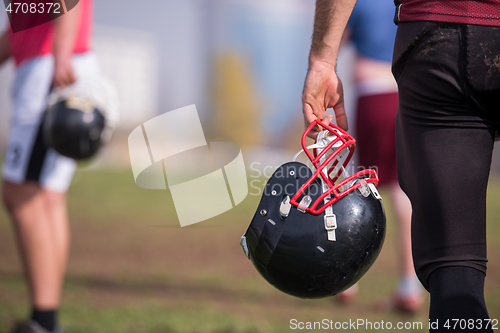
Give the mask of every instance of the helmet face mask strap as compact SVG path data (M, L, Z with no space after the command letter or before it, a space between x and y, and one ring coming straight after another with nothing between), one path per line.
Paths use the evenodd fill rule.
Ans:
M322 168L321 173L322 177L321 178L322 189L323 193L328 193L329 185L324 179L329 179L332 183L341 176L345 174L344 179L348 177L347 173L341 160L341 153L346 152L346 148L341 150L338 156L333 159L331 168L326 167ZM333 211L332 206L327 204L333 199L329 193L323 200L326 206L324 220L328 241L336 241L336 236L335 231L337 228L336 216ZM323 156L320 159L320 165L323 165L326 161L325 154L321 154L328 149L326 147L322 149L317 147L315 150L315 157L317 154L317 150L319 150L319 154ZM323 131L318 134L318 141L327 139L325 138L329 132L327 131ZM346 164L352 154L349 154L346 159ZM334 171L334 180L329 176Z
M354 181L360 178L364 179L368 183L375 183L376 186L379 180L376 172L371 169L362 170L350 176L345 169L353 155L356 145L356 141L351 135L334 125L326 125L316 119L306 130L302 137L302 146L305 153L314 166L315 170L312 176L295 194L289 202L298 208L300 204L299 198L307 193L307 189L316 178L320 178L324 193L307 207L301 206L306 212L314 214L320 214L337 201L350 192L362 186L362 183ZM325 129L319 133L315 144L308 146L306 143L307 135L316 125ZM299 155L296 153L293 160ZM313 154L308 150L313 149ZM341 175L344 179L340 181ZM348 188L343 190L343 186Z

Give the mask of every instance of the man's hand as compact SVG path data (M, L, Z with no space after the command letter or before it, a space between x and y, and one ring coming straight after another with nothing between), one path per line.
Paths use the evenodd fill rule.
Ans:
M63 59L58 59L56 56L55 60L55 64L53 80L53 86L57 88L63 88L74 83L76 79L71 61L71 58Z
M302 105L306 126L307 128L315 119L323 119L322 122L328 126L333 119L332 115L325 116L325 112L327 108L333 108L338 126L344 130L348 130L347 117L345 112L344 103L343 88L342 83L335 71L334 65L321 61L312 61L310 65L306 78L302 98ZM307 136L315 139L321 129L317 126Z
M54 20L55 28L53 47L53 52L55 60L55 65L53 79L53 85L59 89L74 83L76 79L72 65L71 60L73 56L73 49L75 42L81 17L81 5L79 2L73 9Z
M325 117L326 108L333 107L337 124L342 129L347 130L348 126L344 106L343 89L341 81L335 71L335 66L338 52L346 25L357 0L316 0L316 8L313 37L309 59L309 67L302 96L303 110L305 121L307 126L316 119L321 119L324 124L328 125L334 118L330 115ZM319 131L318 127L308 134L311 138L315 139Z

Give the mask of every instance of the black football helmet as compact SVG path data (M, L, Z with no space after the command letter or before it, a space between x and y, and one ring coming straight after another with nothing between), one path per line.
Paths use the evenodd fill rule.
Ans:
M114 89L107 80L101 79L91 82L78 82L74 85L64 89L53 91L49 97L49 105L45 114L44 123L44 136L46 145L53 148L62 155L78 160L86 159L92 157L110 138L117 121L117 104Z
M373 264L381 250L385 235L385 215L380 196L375 186L378 182L378 177L374 169L366 169L349 176L345 169L355 149L355 141L353 137L341 129L333 125L327 126L316 120L308 128L302 138L303 149L312 163L313 169L300 162L293 161L280 166L267 182L260 203L249 227L240 242L246 254L261 275L273 286L285 293L302 298L319 298L335 295L347 289L359 280ZM321 126L326 130L319 133L316 143L307 147L305 141L308 133L315 126Z

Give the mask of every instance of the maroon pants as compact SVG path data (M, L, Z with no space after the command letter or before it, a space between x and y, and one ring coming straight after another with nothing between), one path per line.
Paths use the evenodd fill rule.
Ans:
M356 123L357 132L356 137L357 144L356 148L359 155L359 163L361 167L376 169L380 180L379 185L389 184L397 182L395 131L395 122L398 106L398 94L396 92L372 95L362 96L358 100Z

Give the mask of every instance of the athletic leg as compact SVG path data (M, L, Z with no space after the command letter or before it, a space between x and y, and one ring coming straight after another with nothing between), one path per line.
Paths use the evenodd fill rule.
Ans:
M30 298L33 310L32 318L51 331L55 326L55 311L59 308L63 281L69 250L69 232L66 208L66 194L41 189L36 182L27 182L19 185L7 181L3 182L3 199L13 222L18 244L24 265L30 293Z
M46 106L46 101L53 70L51 57L34 59L18 69L14 86L14 113L10 129L8 149L3 168L2 198L12 220L24 268L30 294L30 303L32 307L32 318L43 328L52 332L56 324L56 311L60 304L65 267L68 255L69 237L67 221L65 193L68 187L75 168L75 162L57 155L54 151L46 148L43 142L41 119Z
M62 274L65 274L69 254L70 242L70 236L69 223L67 211L67 197L66 193L55 192L46 189L42 189L42 193L45 204L47 216L49 217L52 234L52 240L55 246L58 257L59 268Z
M461 50L460 25L420 22L400 24L396 41L393 71L398 82L400 101L397 122L397 143L399 182L411 201L413 210L412 221L412 240L414 261L417 274L422 283L431 294L431 309L447 310L438 313L439 319L441 325L448 319L489 318L486 309L478 304L484 304L484 295L476 292L484 287L484 279L476 278L486 272L486 192L493 145L494 123L486 116L469 95L461 68L463 62ZM462 280L461 284L449 283L445 288L443 284L449 267L454 267L455 278ZM474 291L479 303L466 302L470 295L464 292L464 286ZM448 295L453 295L469 310L455 308L455 303L449 301ZM431 311L430 318L437 318L435 313ZM475 270L476 274L470 274L470 270ZM459 317L466 312L466 318Z
M394 207L394 211L397 218L397 231L399 258L400 279L395 299L394 300L395 306L401 309L409 311L416 311L423 305L422 287L416 276L413 261L411 247L411 221L412 209L411 204L407 196L401 189L398 183L391 183L389 186L389 191Z
M59 307L61 295L61 287L63 279L59 250L54 240L53 227L45 205L46 204L43 193L38 184L34 182L28 182L19 185L4 180L3 185L3 200L12 219L28 283L34 315L36 311L53 311ZM55 322L48 324L47 329L53 330Z
M400 272L400 276L404 278L414 277L415 275L411 250L411 204L405 193L401 189L398 183L389 184L389 188L391 199L394 205L394 210L397 217L398 225L397 235L398 237L398 249L400 253L399 264Z
M395 130L395 123L398 105L398 97L397 92L390 92L361 96L358 101L357 118L357 145L360 163L365 168L376 167L380 180L379 186L386 186L389 191L390 198L394 208L398 240L398 266L400 278L395 295L383 307L390 307L405 311L416 311L423 303L421 286L415 275L411 251L411 205L406 195L401 189L397 181Z
M463 319L458 325L463 325L465 320L470 328L471 327L470 331L481 331L492 332L491 326L485 319L489 319L484 298L484 283L485 277L484 273L473 268L461 266L454 266L450 267L444 267L437 269L430 274L429 281L431 296L431 302L429 314L430 323L438 321L441 331L451 331L443 327L448 319L451 327L457 324L456 320Z

